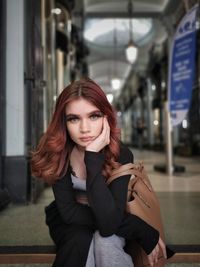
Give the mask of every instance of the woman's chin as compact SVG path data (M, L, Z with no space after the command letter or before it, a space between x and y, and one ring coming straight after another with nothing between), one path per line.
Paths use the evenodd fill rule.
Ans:
M77 145L79 149L84 150L85 150L87 146L92 142L90 141L86 142L82 142L78 144Z

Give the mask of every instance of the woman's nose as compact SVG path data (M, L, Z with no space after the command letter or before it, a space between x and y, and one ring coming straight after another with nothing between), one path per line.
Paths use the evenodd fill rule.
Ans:
M80 126L80 131L83 132L89 132L90 130L90 122L89 124L88 120L82 120Z

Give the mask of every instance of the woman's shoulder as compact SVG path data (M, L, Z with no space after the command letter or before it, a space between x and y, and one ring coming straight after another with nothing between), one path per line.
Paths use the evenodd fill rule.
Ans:
M120 148L119 161L121 164L125 164L128 163L133 162L134 158L132 151L125 145L121 142L120 144Z

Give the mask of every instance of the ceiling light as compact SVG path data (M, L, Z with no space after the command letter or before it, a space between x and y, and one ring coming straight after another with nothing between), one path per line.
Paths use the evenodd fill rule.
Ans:
M118 90L120 88L121 82L118 78L113 78L111 81L112 88L115 90Z
M158 120L154 120L153 124L156 126L159 124Z
M127 47L125 53L126 51L126 57L128 61L132 64L136 61L138 53L138 49L136 45L134 45L133 41L130 41Z

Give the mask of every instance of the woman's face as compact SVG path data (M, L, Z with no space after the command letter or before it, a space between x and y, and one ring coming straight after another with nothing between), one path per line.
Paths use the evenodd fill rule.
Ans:
M68 132L72 140L81 148L85 148L88 144L99 136L102 130L103 124L103 115L101 111L95 106L90 102L83 98L79 98L79 99L71 101L66 107L65 112L66 116L67 126Z

